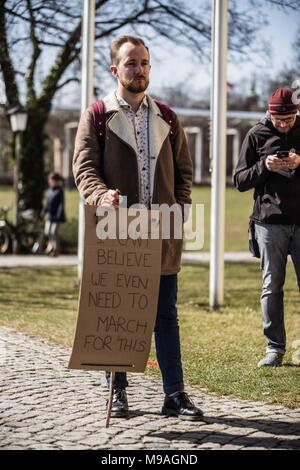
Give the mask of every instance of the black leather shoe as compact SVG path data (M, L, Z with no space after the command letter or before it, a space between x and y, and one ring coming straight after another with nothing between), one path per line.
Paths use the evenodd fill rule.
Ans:
M125 389L114 389L113 394L112 402L111 417L128 417L128 405L127 394Z
M178 417L182 419L198 421L196 420L203 420L203 414L201 410L197 408L189 397L186 392L177 392L171 396L166 394L165 398L164 403L162 410L162 414L168 416L174 416Z

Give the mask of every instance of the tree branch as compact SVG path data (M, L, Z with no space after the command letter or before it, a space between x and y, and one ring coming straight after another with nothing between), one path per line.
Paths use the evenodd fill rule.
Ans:
M76 47L79 41L81 33L81 20L74 29L65 44L62 48L58 54L54 64L46 77L42 83L42 90L40 95L38 99L39 105L47 111L49 111L51 107L51 103L57 89L58 83L67 68L80 53L80 49Z
M300 10L300 5L299 0L285 0L283 3L282 0L268 0L266 1L272 5L277 6L284 11L285 9Z
M20 106L19 97L19 93L14 69L12 61L9 53L9 49L7 41L6 18L4 7L5 7L6 0L0 0L0 64L3 76L6 91L7 103L9 107Z
M72 82L75 82L80 83L80 80L77 78L71 77L73 78L70 78L66 80L62 83L57 85L56 90L60 90L61 89L66 85Z
M39 43L35 30L36 26L36 20L33 13L31 0L27 0L27 6L29 14L30 24L30 38L32 46L32 54L30 63L27 69L27 74L26 72L27 80L27 102L35 100L36 96L34 84L34 75L37 61L41 53L41 49Z

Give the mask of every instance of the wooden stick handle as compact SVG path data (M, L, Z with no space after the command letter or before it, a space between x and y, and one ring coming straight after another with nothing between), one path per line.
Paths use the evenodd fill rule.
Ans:
M110 381L109 392L109 396L107 408L106 424L106 428L110 427L109 426L110 419L111 413L112 404L113 392L113 384L115 376L115 372L110 372Z

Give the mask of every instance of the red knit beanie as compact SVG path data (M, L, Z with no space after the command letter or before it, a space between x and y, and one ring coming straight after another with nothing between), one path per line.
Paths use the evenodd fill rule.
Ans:
M283 87L284 88L278 88L272 95L268 103L268 107L270 114L280 114L285 115L297 113L298 109L298 104L295 104L292 99L293 92L291 89Z

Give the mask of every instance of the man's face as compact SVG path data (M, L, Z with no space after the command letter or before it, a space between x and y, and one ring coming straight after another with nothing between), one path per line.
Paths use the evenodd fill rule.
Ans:
M146 48L142 45L137 46L128 42L122 45L118 53L118 63L114 65L111 65L110 69L112 73L119 81L122 86L131 93L141 93L145 91L149 84L149 77L150 67L149 54Z
M281 133L285 133L289 132L292 127L294 126L296 118L296 114L291 114L289 115L271 115L271 118L273 126Z

